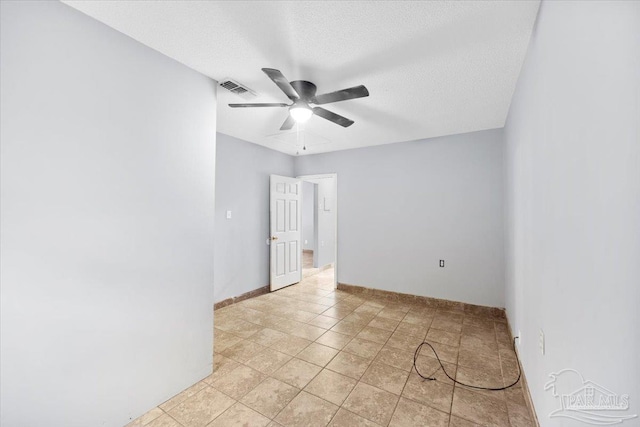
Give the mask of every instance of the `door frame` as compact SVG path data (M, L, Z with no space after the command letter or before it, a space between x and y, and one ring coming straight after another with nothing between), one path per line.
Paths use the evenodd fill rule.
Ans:
M335 199L333 202L333 209L332 209L335 226L334 243L334 289L337 289L338 267L338 195L338 173L327 173L325 174L303 175L296 176L296 178L306 181L311 182L311 180L333 178ZM319 246L319 241L315 243ZM304 196L302 202L304 205ZM302 244L301 246L301 252L302 250ZM300 255L302 258L302 253Z

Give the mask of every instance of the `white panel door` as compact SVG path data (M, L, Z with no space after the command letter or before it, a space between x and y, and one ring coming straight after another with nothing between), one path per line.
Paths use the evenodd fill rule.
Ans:
M273 291L301 281L302 273L301 266L301 212L302 180L275 175L270 175L270 229L271 233L270 252L270 289Z

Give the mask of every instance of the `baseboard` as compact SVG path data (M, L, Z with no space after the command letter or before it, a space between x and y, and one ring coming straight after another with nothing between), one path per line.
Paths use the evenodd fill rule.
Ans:
M533 404L533 400L531 396L530 391L523 366L521 360L520 356L519 347L514 347L517 354L517 358L521 374L521 378L522 386L525 391L524 396L526 405L527 405L530 413L533 414L534 419L532 420L533 426L540 427L539 421ZM506 317L507 327L512 342L514 341L514 337L510 323L508 317Z
M466 303L435 298L401 293L353 285L342 283L338 283L338 289L347 292L355 294L361 294L388 299L395 301L409 303L416 303L424 305L428 307L457 311L462 311L466 314L488 316L497 321L506 321L506 317L504 308L482 306Z
M228 298L214 304L214 310L231 305L238 302L264 294L269 293L270 289L270 285L267 285L250 291L235 297Z
M324 271L330 269L334 267L334 264L332 263L325 265L319 268L320 273L322 271Z

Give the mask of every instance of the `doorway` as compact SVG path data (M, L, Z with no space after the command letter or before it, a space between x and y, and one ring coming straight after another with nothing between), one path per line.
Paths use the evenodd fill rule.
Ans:
M297 176L302 180L302 273L303 281L319 281L332 283L335 289L337 285L337 174Z

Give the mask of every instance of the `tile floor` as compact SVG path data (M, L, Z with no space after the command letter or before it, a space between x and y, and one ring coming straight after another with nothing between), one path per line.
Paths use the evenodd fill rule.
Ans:
M303 279L316 274L320 272L320 268L313 267L313 251L309 251L305 250L302 257L302 275Z
M435 373L437 381L424 381L415 372L412 365L415 348L426 338L437 350L449 374L459 380L491 386L502 386L517 376L517 367L506 324L485 318L350 294L332 289L333 270L325 270L296 285L216 310L215 314L214 373L131 423L130 426L167 427L262 426L308 427L321 426L347 427L368 426L456 426L534 426L533 417L527 407L521 386L500 392L478 391L456 385L444 375L432 353L424 348L418 360L418 368L425 373Z

